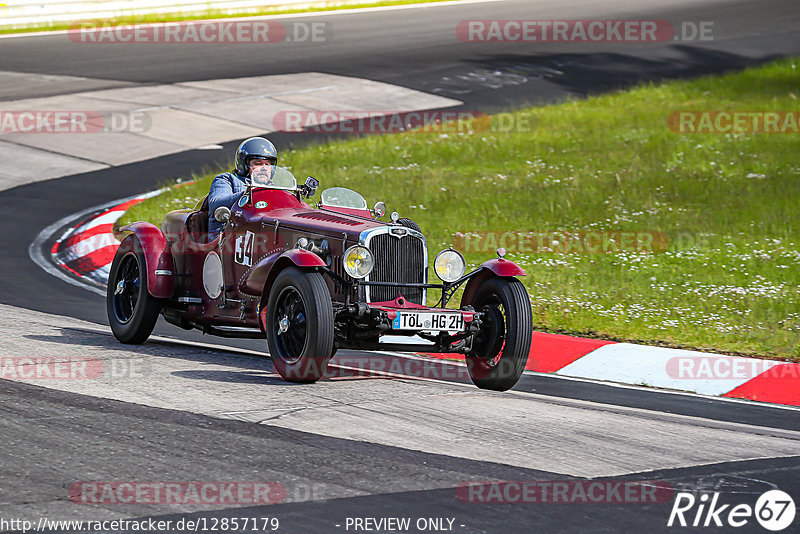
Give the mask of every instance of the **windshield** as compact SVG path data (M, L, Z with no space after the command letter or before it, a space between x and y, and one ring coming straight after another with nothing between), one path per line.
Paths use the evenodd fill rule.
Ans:
M334 207L347 208L367 210L367 203L363 196L353 190L341 187L331 187L322 192L321 196L320 205L328 207Z
M251 184L253 188L264 188L289 190L294 191L297 187L296 179L288 169L272 165L268 165L255 168L251 172Z

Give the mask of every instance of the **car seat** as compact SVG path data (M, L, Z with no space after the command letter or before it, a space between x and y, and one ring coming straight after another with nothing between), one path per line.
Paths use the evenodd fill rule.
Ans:
M186 222L187 230L192 241L199 243L208 243L209 209L208 194L195 206L195 211L188 216Z

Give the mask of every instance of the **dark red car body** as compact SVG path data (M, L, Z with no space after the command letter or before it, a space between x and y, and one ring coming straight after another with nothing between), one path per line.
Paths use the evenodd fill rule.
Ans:
M146 222L137 222L120 229L128 233L117 255L138 254L146 283L147 294L137 298L157 301L159 313L168 321L184 329L197 328L208 334L230 337L267 337L270 294L278 276L290 266L304 273L319 273L327 287L334 325L334 349L324 362L339 348L474 353L473 341L488 327L485 312L470 306L480 286L490 278L508 279L525 274L519 266L503 258L491 259L453 283L433 284L428 281L429 259L426 240L420 231L397 222L376 221L369 210L308 205L299 192L276 189L251 189L232 210L225 229L219 238L207 243L208 217L207 202L201 209L172 211L165 216L161 228ZM391 321L403 310L443 311L461 313L465 325L461 332L393 330ZM376 260L372 272L363 280L352 279L343 269L342 254L356 243L368 247ZM121 298L135 281L124 281L113 267L109 283L109 299ZM388 334L409 336L420 335L428 342L417 345L380 343L381 336ZM460 310L444 308L456 288L466 282ZM438 307L427 307L427 290L434 287L444 290ZM109 303L109 316L116 314L120 304ZM510 328L510 318L500 327Z

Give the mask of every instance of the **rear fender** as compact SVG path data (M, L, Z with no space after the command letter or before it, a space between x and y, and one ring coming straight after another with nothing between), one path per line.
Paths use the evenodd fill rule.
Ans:
M512 261L501 258L496 258L487 261L479 266L479 272L468 280L461 301L461 307L472 302L475 293L478 287L487 279L492 276L506 277L525 276L526 274L522 268Z
M123 227L119 230L126 232L130 232L135 235L141 245L147 271L148 291L154 298L170 298L173 294L175 283L173 258L165 236L158 227L150 223L139 221Z

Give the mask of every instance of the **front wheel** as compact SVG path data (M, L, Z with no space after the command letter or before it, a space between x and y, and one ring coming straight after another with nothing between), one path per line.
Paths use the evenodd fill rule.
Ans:
M145 342L154 329L160 310L160 302L149 293L147 287L147 269L141 244L135 235L130 235L123 240L116 253L110 269L107 290L107 315L113 334L120 342L128 344L140 344Z
M484 324L473 343L473 351L465 356L471 380L478 388L500 391L505 391L514 386L521 376L527 362L530 350L532 337L532 312L527 292L521 282L514 278L491 277L481 283L477 289L471 304L476 310L484 313Z
M286 380L291 382L310 383L315 382L321 378L334 352L334 329L333 312L330 293L321 274L314 272L305 272L290 266L280 273L271 288L268 301L265 325L268 345L276 371Z

